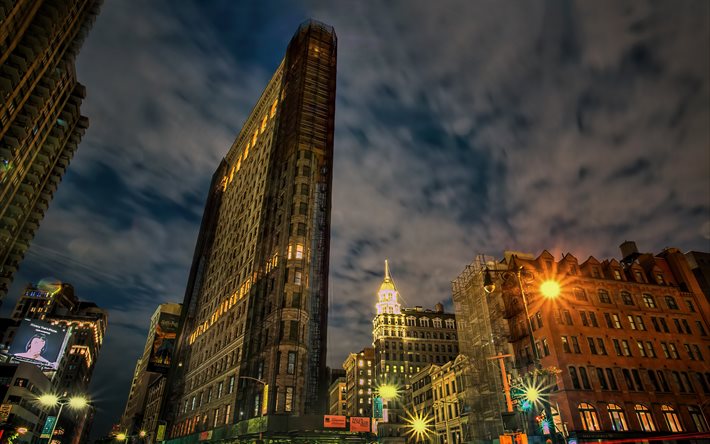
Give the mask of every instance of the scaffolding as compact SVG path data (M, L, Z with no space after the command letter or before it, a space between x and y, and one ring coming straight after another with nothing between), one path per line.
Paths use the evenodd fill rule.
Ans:
M506 431L502 416L506 409L502 379L499 363L488 358L501 354L514 354L509 339L509 328L506 319L505 307L499 289L488 295L482 286L485 269L506 269L507 265L498 263L491 257L479 255L452 283L452 292L459 334L460 352L468 358L469 366L464 372L463 414L468 415L467 428L464 432L464 442L477 443L491 442ZM508 374L512 376L513 367L511 359L506 359L505 364Z

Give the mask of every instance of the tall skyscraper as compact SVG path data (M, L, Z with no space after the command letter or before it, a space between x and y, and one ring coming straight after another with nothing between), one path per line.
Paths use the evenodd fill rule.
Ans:
M166 350L168 356L172 351L169 347L171 338L165 336L172 336L173 342L175 337L173 325L177 326L182 306L176 303L165 303L158 306L152 316L143 353L137 362L129 394L120 424L121 430L129 434L135 434L143 430L150 434L154 430L143 427L148 390L150 386L166 372L170 363L156 362L156 360L164 361L159 355L158 350Z
M173 410L166 415L171 419L170 436L180 436L229 424L233 421L271 414L300 415L325 412L328 383L325 362L328 300L327 296L337 41L333 28L311 20L301 25L289 44L284 59L269 82L223 161L213 176L183 305L183 318L178 344L178 363L170 377L171 399L164 404Z
M88 119L80 114L80 105L85 95L85 88L76 81L75 58L99 9L100 0L20 0L0 5L0 303L7 293L8 288L61 179L88 125Z

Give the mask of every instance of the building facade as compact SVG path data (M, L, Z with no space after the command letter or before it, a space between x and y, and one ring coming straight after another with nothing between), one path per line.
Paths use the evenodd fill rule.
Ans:
M182 304L174 303L165 303L158 306L152 315L143 352L137 362L128 397L120 423L121 429L128 434L135 434L143 430L149 433L153 431L143 426L148 387L157 379L161 377L160 373L149 367L153 353L156 334L161 318L172 317L178 319L181 313Z
M372 394L375 389L375 349L368 347L357 353L351 353L342 365L346 373L345 379L346 387L346 401L347 405L346 416L368 417L372 417Z
M80 106L85 94L85 88L76 81L75 58L98 12L100 0L20 0L8 4L0 9L0 303L5 296L16 271L88 125L88 119L80 114Z
M285 58L269 82L224 160L213 176L183 305L184 309L177 354L180 363L170 375L170 399L165 404L171 437L186 435L267 414L299 415L326 412L328 386L325 362L328 300L327 296L337 41L333 28L310 20L300 27L289 44Z
M51 382L38 367L27 363L1 363L0 368L0 401L2 401L2 408L0 412L0 429L5 437L18 433L18 429L25 428L26 432L19 435L15 442L23 442L30 443L39 442L39 437L47 415L45 411L37 405L36 398L42 394L50 392L51 388Z
M338 415L343 416L347 415L347 386L345 377L339 377L330 385L329 391L328 414L333 415Z
M634 439L672 433L707 433L710 395L710 374L707 360L710 359L709 306L684 255L676 249L669 248L658 254L639 254L632 242L622 244L622 260L608 259L601 261L591 257L581 263L570 253L558 261L546 250L537 257L507 254L502 264L516 273L521 267L530 318L526 319L525 310L517 283L500 281L500 289L504 312L509 324L509 339L513 347L516 368L524 379L534 367L535 354L532 349L528 331L529 321L543 369L554 368L556 374L550 382L550 397L558 429L580 442L619 437ZM553 299L545 299L538 289L542 279L555 279L561 284L561 294ZM537 404L533 413L545 415Z
M442 304L437 304L434 310L417 307L404 309L399 301L400 296L390 272L388 262L385 260L385 276L378 292L377 313L373 321L373 341L375 352L376 385L395 384L404 394L411 384L410 377L416 374L429 364L441 365L449 361L453 361L459 353L455 317L453 313L445 313ZM378 434L384 442L404 442L406 437L405 418L406 398L387 400L388 420L378 424Z
M706 252L691 251L686 253L686 257L695 276L697 281L707 300L710 301L710 253Z

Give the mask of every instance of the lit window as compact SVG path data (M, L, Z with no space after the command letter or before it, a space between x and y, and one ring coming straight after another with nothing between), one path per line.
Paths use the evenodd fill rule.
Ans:
M644 305L648 308L656 308L656 306L655 301L651 295L647 294L643 294L642 298L643 298Z
M302 281L302 274L300 271L296 271L294 274L294 284L299 285L301 285Z
M624 411L621 407L616 404L608 404L607 408L611 421L613 431L627 431L628 429Z
M699 407L695 406L689 406L688 409L691 418L698 432L706 432L709 430L708 425Z
M600 427L598 417L596 411L593 406L587 403L582 403L578 405L578 409L582 423L583 429L587 431L599 431Z
M613 269L613 273L614 277L616 280L621 280L622 278L619 269Z
M260 129L260 133L263 133L266 127L267 121L267 116L264 116L262 120Z
M269 116L270 118L274 117L276 110L278 102L278 99L275 99L271 107Z
M286 387L285 397L285 401L284 410L287 412L291 412L293 408L293 387Z
M680 420L674 408L668 405L662 405L661 410L668 429L669 431L674 432L679 432L683 431L682 424L681 426Z
M296 247L296 251L295 255L296 259L302 259L303 257L303 245L301 244L297 244Z
M653 418L649 409L645 406L637 403L634 407L634 410L639 423L643 431L649 431L651 432L656 431L656 427Z

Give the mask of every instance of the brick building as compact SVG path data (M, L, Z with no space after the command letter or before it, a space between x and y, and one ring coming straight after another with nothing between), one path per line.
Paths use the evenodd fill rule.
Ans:
M581 262L569 253L558 261L546 250L537 257L508 254L503 262L512 271L522 267L533 333L543 368L556 367L560 370L551 394L552 407L559 411L562 428L579 442L615 437L638 438L671 433L707 432L710 409L710 327L708 323L710 308L684 255L676 249L668 248L658 254L639 254L631 241L621 245L623 260L589 258ZM522 301L516 284L501 282L504 311L510 327L509 337L514 349L516 368L523 374L533 369L533 359ZM536 288L542 279L554 278L561 283L562 293L555 299L544 299Z

